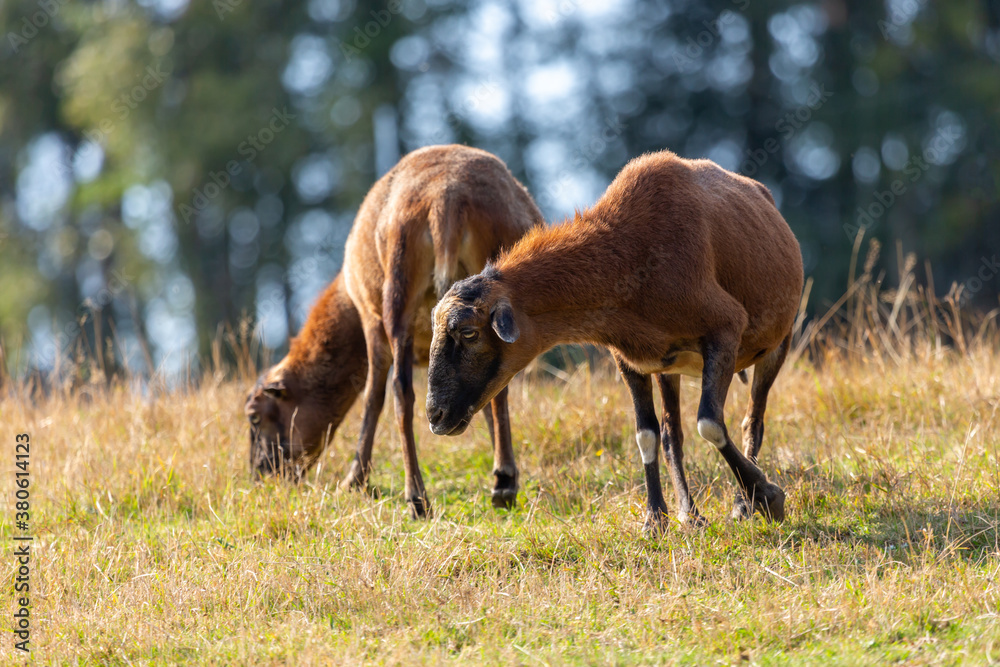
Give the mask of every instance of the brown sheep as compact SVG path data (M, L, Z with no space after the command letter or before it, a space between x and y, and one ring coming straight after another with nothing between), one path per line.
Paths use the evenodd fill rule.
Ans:
M343 269L312 309L300 335L291 342L287 357L263 374L246 400L245 411L251 426L250 465L261 474L281 472L298 479L315 461L362 390L365 410L354 463L341 488L365 487L371 467L371 452L391 366L397 423L404 446L405 496L415 516L425 516L430 509L418 463L412 425L413 411L412 364L426 363L432 336L430 310L453 282L477 272L504 247L509 247L533 226L545 222L529 194L497 157L478 149L455 145L430 147L411 152L373 186L363 202L346 244ZM510 507L517 495L518 477L511 440L505 391L493 394L491 412L484 411L495 447L493 504Z
M661 530L666 512L660 484L657 451L661 438L672 476L681 520L702 523L687 486L683 469L682 433L679 417L679 375L701 376L702 389L698 415L698 433L718 447L740 484L733 515L746 518L755 510L778 521L784 517L784 492L766 479L756 463L763 435L763 420L768 392L786 356L802 290L803 271L799 244L763 185L704 160L685 160L667 151L640 156L625 166L595 206L563 225L533 230L479 274L454 284L435 309L427 410L433 433L454 435L465 429L471 415L506 387L511 378L539 354L561 343L593 343L609 347L633 398L638 442L646 474L649 530ZM744 454L730 440L723 417L725 400L733 375L752 365L755 369L749 408L743 423ZM664 404L662 429L657 423L651 377L656 374Z

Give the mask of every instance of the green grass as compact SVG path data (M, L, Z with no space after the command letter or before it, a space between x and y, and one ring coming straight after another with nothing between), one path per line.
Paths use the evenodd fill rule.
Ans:
M32 577L33 661L40 664L571 664L984 664L1000 660L1000 466L996 412L1000 401L1000 354L983 349L966 357L926 354L900 366L829 360L819 369L803 361L785 370L772 394L761 466L788 494L789 519L781 525L729 522L733 478L716 452L693 429L698 384L685 380L682 391L688 476L709 526L699 530L674 525L662 539L643 536L644 491L627 390L610 373L578 371L569 382L517 381L511 390L513 433L523 482L517 508L495 512L489 501L491 454L483 422L455 439L431 437L418 404L418 444L435 518L412 522L402 499L402 460L389 409L379 428L372 481L381 497L336 493L358 430L358 405L304 484L251 483L247 467L247 436L241 406L246 386L234 381L150 399L117 389L35 402L9 397L0 401L0 419L12 466L14 433L30 432L34 546ZM727 410L730 433L738 433L748 390L734 384ZM9 546L13 516L13 475L6 476L1 538ZM14 579L13 558L4 558L9 605ZM5 638L0 660L22 660Z

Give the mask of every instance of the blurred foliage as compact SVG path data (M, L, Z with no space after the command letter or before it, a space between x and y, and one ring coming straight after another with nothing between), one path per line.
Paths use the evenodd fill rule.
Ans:
M178 368L189 355L207 353L221 326L234 326L245 315L261 321L267 344L280 348L298 327L313 296L338 269L352 216L371 183L401 153L429 143L466 142L497 152L524 181L554 222L592 203L625 161L641 152L669 148L687 157L707 157L767 183L802 244L815 305L836 298L845 290L853 235L860 224L891 249L888 275L900 274L897 258L909 253L930 261L939 294L957 281L980 307L996 307L1000 276L985 269L1000 248L1000 11L996 2L903 0L764 3L741 0L600 3L581 0L452 3L447 0L337 1L160 0L80 2L12 0L0 6L0 339L9 347L33 341L17 358L43 368L94 327L72 328L82 312L96 313L104 332L114 331L124 363L149 339L157 362Z

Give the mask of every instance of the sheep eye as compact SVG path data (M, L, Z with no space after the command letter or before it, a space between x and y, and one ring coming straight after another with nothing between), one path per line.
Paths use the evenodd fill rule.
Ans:
M249 420L251 424L255 425L259 424L261 420L261 416L258 414L254 413L249 416Z
M476 330L465 330L461 332L462 339L469 341L473 341L479 337L479 332Z

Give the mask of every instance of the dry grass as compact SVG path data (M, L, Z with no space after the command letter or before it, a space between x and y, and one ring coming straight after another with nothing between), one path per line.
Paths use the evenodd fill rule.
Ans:
M565 380L518 379L511 392L513 427L524 488L512 512L494 512L489 500L491 454L482 422L458 439L436 438L420 427L417 437L435 516L426 522L411 522L401 497L402 461L388 410L380 426L373 480L382 498L334 492L350 458L360 419L356 406L305 485L249 482L246 426L240 413L246 382L220 378L189 392L147 398L121 387L57 395L35 403L10 397L0 400L0 417L11 454L14 432L31 433L35 546L33 577L34 661L45 664L402 664L446 662L500 664L790 663L795 664L982 664L1000 659L1000 468L997 408L1000 404L1000 349L993 338L969 336L963 352L950 351L930 334L939 324L899 327L907 309L896 308L897 339L889 322L895 296L848 299L813 349L782 374L771 397L762 464L788 494L788 522L731 524L732 477L719 456L693 429L698 383L683 383L689 478L710 526L699 531L675 527L657 541L641 535L644 492L627 391L605 367L578 369ZM870 337L843 337L832 322L850 322L860 299ZM735 382L727 409L730 430L737 433L748 390ZM879 327L890 336L895 354L864 352L879 341ZM12 499L2 514L3 541L11 544ZM0 656L15 657L6 638ZM13 582L12 558L2 565ZM9 475L2 496L13 498Z

